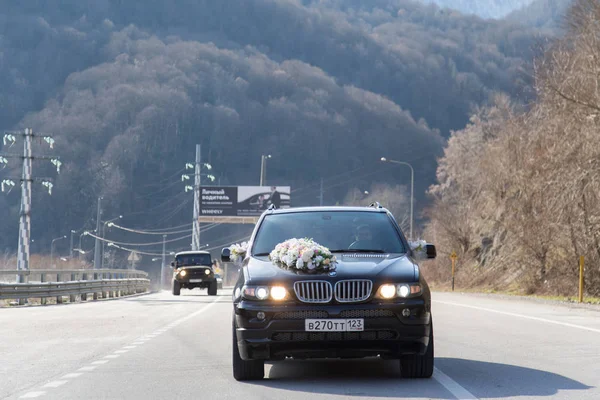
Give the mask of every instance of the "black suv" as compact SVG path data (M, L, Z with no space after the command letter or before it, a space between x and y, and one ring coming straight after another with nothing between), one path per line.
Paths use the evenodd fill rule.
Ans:
M234 311L233 324L233 374L236 380L262 379L264 375L264 362L272 360L318 358L359 358L373 356L399 360L403 377L416 378L430 378L433 372L434 348L430 290L417 264L417 258L391 213L376 204L370 207L315 207L265 211L259 220L252 235L233 294ZM292 238L310 238L329 249L337 257L337 269L331 272L311 273L296 272L281 268L268 259L269 254L277 244ZM434 245L427 245L418 258L435 258L436 252ZM226 263L230 258L230 249L222 250L222 258Z
M178 296L182 288L187 289L192 289L197 287L208 289L208 295L217 295L218 282L212 267L212 261L210 253L205 251L186 251L175 254L175 260L171 263L171 267L174 268L172 284L172 294Z

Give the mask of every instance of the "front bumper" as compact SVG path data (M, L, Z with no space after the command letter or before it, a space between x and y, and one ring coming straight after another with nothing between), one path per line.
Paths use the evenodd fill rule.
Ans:
M245 360L259 359L266 360L275 360L287 357L302 358L356 358L379 355L385 358L398 358L402 355L411 354L424 354L429 341L431 329L431 317L430 306L421 299L404 299L394 303L377 303L322 305L304 305L295 303L273 304L244 300L234 305L235 309L235 328L241 358ZM364 332L305 332L305 320L309 318L325 319L348 318L364 318ZM265 319L261 321L256 318L259 311L265 313ZM402 316L403 309L410 309L410 316L406 317Z
M183 287L209 286L213 282L218 281L213 277L208 276L204 277L179 277L173 278Z

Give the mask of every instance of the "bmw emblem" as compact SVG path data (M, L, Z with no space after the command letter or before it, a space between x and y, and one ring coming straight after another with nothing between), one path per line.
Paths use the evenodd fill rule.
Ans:
M336 276L337 275L336 271L331 271L330 273L329 271L329 276L332 277Z

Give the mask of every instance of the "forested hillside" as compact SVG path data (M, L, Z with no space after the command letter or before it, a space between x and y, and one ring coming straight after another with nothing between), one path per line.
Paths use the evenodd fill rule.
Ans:
M378 165L381 155L413 163L416 171L417 210L425 204L425 191L435 178L436 161L451 130L463 128L475 106L487 103L495 91L505 92L518 102L529 102L534 94L531 88L531 63L534 46L548 38L548 33L514 22L486 20L405 0L341 1L254 0L225 2L203 1L168 1L64 0L59 7L41 0L11 3L0 10L0 120L4 130L28 126L56 136L56 150L65 163L50 198L39 189L34 189L33 235L38 252L48 248L50 239L83 225L92 227L97 196L105 196L106 215L126 214L128 224L146 228L177 225L190 221L189 200L178 180L185 161L193 160L193 144L202 143L204 154L223 184L258 184L260 155L270 152L276 156L269 162L269 182L301 188L293 194L294 205L315 204L319 178L326 178L326 203L342 202L353 185L368 187L374 183L407 184L407 174L397 168ZM0 241L1 248L14 249L17 235L18 189L0 199ZM50 166L36 161L35 172L40 176L53 174ZM18 176L18 164L12 164L0 174Z
M598 296L600 292L600 167L599 124L600 98L597 89L597 72L599 68L600 2L593 0L581 0L576 3L565 22L568 29L566 37L556 42L535 62L537 101L525 109L506 96L498 96L493 106L482 108L475 114L466 128L453 133L438 167L437 183L429 189L435 202L428 212L430 219L426 235L435 239L446 253L430 272L436 271L439 281L449 280L448 252L455 249L459 255L458 278L462 286L485 286L501 290L517 290L574 296L577 292L579 277L579 257L583 255L586 267L585 282L588 294Z

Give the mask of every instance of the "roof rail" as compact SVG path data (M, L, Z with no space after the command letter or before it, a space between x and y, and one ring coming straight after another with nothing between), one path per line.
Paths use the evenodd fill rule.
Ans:
M383 209L383 208L379 202L375 202L371 204L370 203L369 207L377 208L379 209Z

